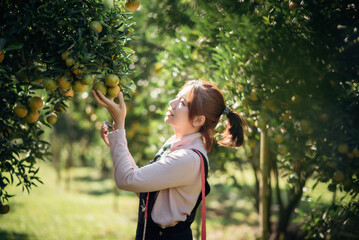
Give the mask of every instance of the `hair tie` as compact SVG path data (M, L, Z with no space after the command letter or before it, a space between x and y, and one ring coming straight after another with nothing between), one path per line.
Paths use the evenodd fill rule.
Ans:
M223 115L224 113L227 117L228 116L231 110L230 109L228 106L226 106L223 112Z

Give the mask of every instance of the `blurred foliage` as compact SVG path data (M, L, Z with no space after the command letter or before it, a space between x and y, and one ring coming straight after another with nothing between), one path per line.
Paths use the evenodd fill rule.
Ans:
M0 34L0 86L1 104L0 129L1 133L0 190L0 202L6 201L10 197L5 188L17 178L21 187L29 191L36 182L41 182L37 176L36 159L46 159L49 155L49 143L40 138L44 131L44 127L54 123L61 113L66 111L69 100L74 97L75 93L88 94L85 90L87 85L91 85L93 80L102 81L106 74L116 74L120 79L119 87L130 95L132 91L130 87L132 81L128 76L131 72L129 66L132 62L131 57L133 50L125 46L133 35L133 23L123 7L123 2L117 1L112 7L108 4L103 4L100 0L82 1L73 0L59 1L28 0L30 1L1 1L0 6L1 29ZM29 101L33 97L40 97L40 101L34 108ZM75 140L79 139L71 133L63 131ZM17 107L21 104L25 105L19 111ZM85 78L92 80L85 83ZM53 122L48 119L51 114Z
M306 239L320 240L321 239L341 239L345 240L354 239L358 239L359 233L357 227L359 223L359 207L358 202L353 202L348 205L340 205L342 206L334 205L328 207L317 209L319 208L313 208L311 213L307 215L307 214L302 213L306 218L306 226L304 226L304 230L308 232Z

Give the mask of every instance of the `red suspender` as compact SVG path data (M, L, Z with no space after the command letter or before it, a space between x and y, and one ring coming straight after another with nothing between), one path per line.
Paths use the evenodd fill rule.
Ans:
M201 164L200 162L201 168L201 177L202 195L202 229L201 238L202 240L206 240L206 216L205 199L205 173L204 164L204 160L202 156L198 150L192 149L200 156L201 160Z

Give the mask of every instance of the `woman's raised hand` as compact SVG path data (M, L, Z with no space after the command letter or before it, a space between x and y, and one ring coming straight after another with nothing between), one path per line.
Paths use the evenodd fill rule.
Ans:
M99 105L106 108L110 114L114 123L113 126L114 130L121 129L123 129L125 124L126 110L126 106L124 100L123 94L121 91L119 94L119 104L117 104L106 97L99 91L100 90L95 91L93 89L92 94L94 96L95 100L98 104Z

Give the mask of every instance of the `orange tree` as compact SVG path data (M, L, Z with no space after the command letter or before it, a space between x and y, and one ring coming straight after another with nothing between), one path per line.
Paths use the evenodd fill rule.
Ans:
M290 219L303 194L303 188L310 177L328 184L328 191L340 190L347 193L352 202L358 202L359 184L359 131L358 40L358 5L348 1L250 1L198 1L192 4L182 2L183 7L178 7L179 3L161 2L154 7L163 5L169 10L178 9L179 14L186 14L191 21L177 27L173 33L175 39L158 58L166 70L164 76L179 82L193 78L203 78L216 82L225 92L230 106L244 114L250 126L247 136L248 160L258 174L258 158L259 132L268 132L269 158L270 169L275 179L270 192L279 206L278 218L275 235L285 234ZM164 14L156 16L165 31L171 31L171 20L165 21ZM319 238L330 234L327 225L322 232L308 231ZM286 179L286 195L281 191L279 180ZM343 224L339 219L330 226L334 228ZM358 205L343 208L355 212ZM233 158L233 162L239 162L237 158Z
M17 178L18 184L24 190L30 191L31 187L41 181L37 176L36 159L46 159L49 155L49 143L42 140L43 128L55 123L59 115L67 109L67 103L74 95L88 90L88 85L97 85L113 99L121 88L127 95L131 93L130 85L132 81L129 77L130 71L129 66L132 62L131 57L134 51L125 45L131 39L133 30L131 17L126 12L122 1L117 1L107 6L98 0L79 0L54 1L31 0L27 1L1 1L0 6L1 29L0 34L0 92L1 98L0 133L1 150L0 165L0 203L3 212L8 211L8 207L4 208L4 203L10 196L5 188Z

